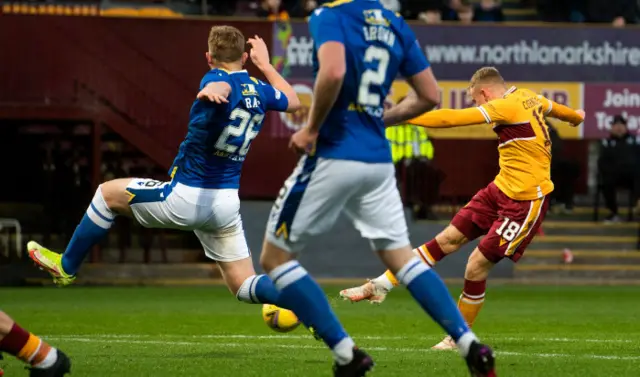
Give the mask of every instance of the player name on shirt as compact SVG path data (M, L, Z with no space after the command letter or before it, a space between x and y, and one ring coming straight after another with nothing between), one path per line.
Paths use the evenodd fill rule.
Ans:
M366 41L374 42L375 41L383 42L390 47L393 47L396 41L396 37L394 33L390 29L385 26L377 25L379 26L370 25L363 27L364 36Z

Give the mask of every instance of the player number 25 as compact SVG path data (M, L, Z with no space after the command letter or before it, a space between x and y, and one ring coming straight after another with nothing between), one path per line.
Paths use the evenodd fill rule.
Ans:
M251 141L259 134L255 127L260 124L264 118L264 114L257 114L253 115L244 109L236 108L231 113L229 119L231 121L240 120L240 124L236 125L231 124L226 126L215 143L215 147L220 150L230 153L236 153L236 150L240 156L244 156L248 153ZM229 136L240 137L244 135L244 140L242 146L240 147L228 143Z
M387 72L390 56L388 50L375 46L369 46L365 52L364 59L364 63L373 63L377 61L378 63L377 69L368 69L362 74L358 93L358 102L360 105L371 106L382 106L382 99L379 93L375 93L371 91L371 86L374 85L379 86L383 85L386 79Z
M495 232L507 241L511 241L515 238L519 231L521 227L521 225L511 220L505 216L504 221L500 227Z

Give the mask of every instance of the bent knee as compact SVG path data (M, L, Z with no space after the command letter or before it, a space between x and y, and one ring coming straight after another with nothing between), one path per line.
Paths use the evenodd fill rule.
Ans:
M103 199L108 208L119 213L128 213L130 195L126 189L131 179L116 179L100 184L97 190L101 193Z

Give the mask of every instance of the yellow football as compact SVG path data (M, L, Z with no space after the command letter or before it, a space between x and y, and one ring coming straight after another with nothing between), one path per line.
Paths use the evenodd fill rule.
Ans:
M299 326L300 322L297 317L292 311L277 307L279 306L268 304L264 304L262 308L262 313L263 319L267 326L278 332L288 332L293 330Z

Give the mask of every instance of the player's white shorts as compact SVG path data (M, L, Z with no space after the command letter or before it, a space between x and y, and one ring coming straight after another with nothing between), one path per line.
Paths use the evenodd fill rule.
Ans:
M187 230L193 230L200 241L207 256L216 261L229 262L247 258L250 254L246 241L239 211L240 203L237 189L207 189L187 186L176 182L163 182L150 179L138 178L133 178L126 189L131 194L130 205L135 218L142 226L149 228L161 228Z
M267 227L266 236L270 242L290 252L300 252L310 237L329 231L341 213L345 213L364 238L369 239L374 250L392 250L410 245L403 207L396 183L394 166L390 163L377 164L304 156L284 185L271 211Z

